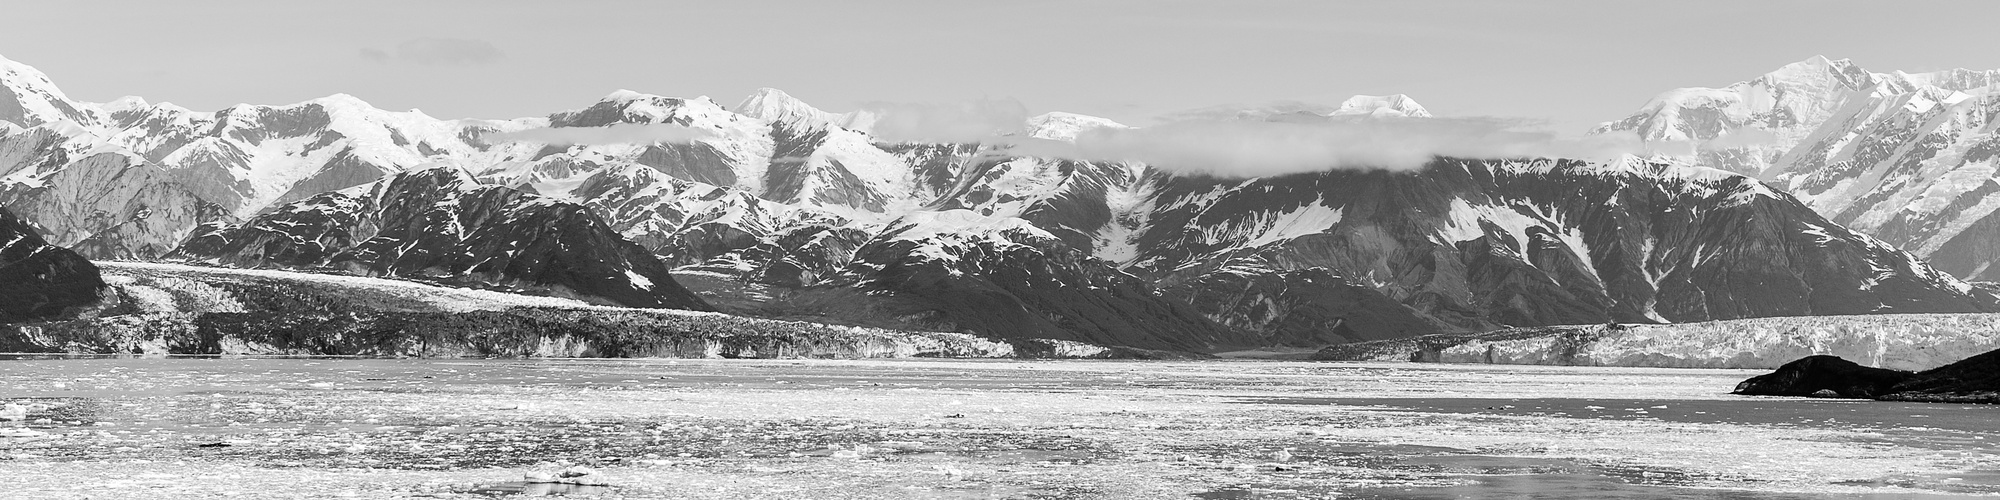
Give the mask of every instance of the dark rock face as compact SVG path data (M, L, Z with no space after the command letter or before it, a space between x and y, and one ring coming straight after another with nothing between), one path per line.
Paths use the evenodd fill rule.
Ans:
M456 168L434 168L396 175L383 181L348 190L322 194L278 208L241 224L211 224L203 226L169 257L228 266L298 268L329 267L359 274L397 276L567 296L632 307L710 310L710 306L672 280L668 267L644 248L623 239L582 206L559 202L511 189L481 185Z
M954 326L1006 338L1045 338L1161 350L1204 350L1231 343L1220 327L1187 307L1164 298L1149 283L1122 272L1071 247L1051 235L1023 223L1013 228L966 224L979 218L965 211L951 211L931 220L904 219L859 249L844 275L853 277L852 285L867 290L889 293ZM965 229L925 234L942 225Z
M1288 271L1274 270L1254 260L1233 263L1188 282L1165 287L1165 296L1255 340L1239 341L1240 345L1309 347L1415 336L1443 330L1446 326L1435 324L1370 287L1358 285L1323 268Z
M61 135L42 129L33 129L10 135L0 134L0 174L31 177L37 182L0 184L0 201L21 218L43 229L51 243L68 247L85 256L102 259L125 259L157 256L172 248L198 223L229 220L228 210L202 197L184 178L134 155L106 151L77 158L70 154Z
M1739 384L1732 393L1748 395L1799 396L1828 397L1827 390L1834 397L1870 399L1890 393L1893 387L1912 377L1912 372L1866 367L1836 356L1814 355L1785 364L1773 373L1754 377Z
M1575 324L1688 322L1752 317L1917 312L1986 312L2000 309L1992 295L1940 273L1902 251L1835 225L1789 196L1744 177L1711 171L1642 164L1600 165L1558 160L1514 162L1446 159L1414 173L1340 171L1241 181L1180 177L1161 180L1148 225L1138 235L1138 274L1191 282L1234 258L1256 258L1275 270L1324 269L1341 276L1369 278L1379 292L1448 332L1489 330L1500 327Z
M1884 400L1944 402L1964 402L2000 404L2000 349L1975 356L1941 367L1917 373L1892 387L1891 392L1878 397Z
M96 266L86 259L66 249L48 244L32 227L5 209L0 209L0 244L0 323L53 319L78 307L98 302L100 290L106 286Z

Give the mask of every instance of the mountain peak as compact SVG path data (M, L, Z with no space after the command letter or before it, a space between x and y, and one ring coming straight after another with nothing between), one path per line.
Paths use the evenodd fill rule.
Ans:
M1861 88L1870 85L1875 77L1848 59L1831 59L1821 55L1816 55L1801 61L1787 64L1763 76L1762 80L1774 84L1779 83L1823 87L1835 84L1849 88Z
M650 100L662 98L661 96L625 89L618 89L603 97L599 102L620 102L618 103L646 100Z
M59 120L67 120L83 123L93 122L93 117L62 93L45 74L31 66L0 57L0 94L11 94L11 99L0 97L0 119L28 127Z
M100 105L103 110L112 113L118 113L142 110L153 106L154 105L141 97L128 95Z
M1366 115L1376 117L1391 116L1421 118L1433 116L1428 110L1406 95L1402 94L1380 96L1366 95L1356 95L1344 101L1332 115L1336 116L1357 115Z
M323 106L321 107L348 109L374 109L374 106L364 100L352 95L344 93L337 93L313 99L306 102Z
M731 110L735 112L774 123L782 123L800 128L814 129L833 124L837 121L833 115L812 106L778 89L766 87L758 89Z
M1027 122L1029 135L1038 138L1065 141L1074 141L1076 137L1084 131L1101 128L1125 129L1130 127L1106 118L1063 112L1051 112L1029 118Z

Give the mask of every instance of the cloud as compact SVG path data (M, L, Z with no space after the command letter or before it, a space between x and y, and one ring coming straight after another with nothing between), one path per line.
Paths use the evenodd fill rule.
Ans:
M379 63L386 63L395 58L395 56L387 51L374 48L361 48L360 55L365 59Z
M618 124L605 127L574 127L540 128L509 132L491 133L482 137L490 143L515 142L535 142L553 145L597 145L675 143L683 144L716 136L713 132L674 124Z
M1021 102L1011 99L982 99L952 104L923 104L872 102L863 104L863 112L875 116L869 133L877 138L891 142L964 143L987 141L997 136L1022 132L1028 117L1027 108Z
M1339 109L1338 105L1300 101L1283 100L1254 104L1226 104L1165 113L1152 118L1157 123L1166 123L1186 121L1200 121L1262 119L1288 115L1305 115L1322 116L1330 114Z
M1259 177L1334 170L1417 170L1439 157L1502 159L1546 157L1603 160L1625 155L1693 155L1697 145L1683 141L1647 142L1632 132L1613 132L1578 138L1565 138L1537 129L1545 124L1533 120L1481 117L1328 116L1339 107L1292 101L1274 102L1248 108L1221 106L1163 115L1161 124L1138 128L1095 128L1080 132L1072 142L1028 137L1026 107L1013 99L990 99L956 104L867 103L863 112L876 117L870 134L889 142L982 143L997 146L983 154L990 156L1021 156L1143 163L1176 173L1225 177ZM1725 142L1758 140L1758 136L1725 137Z
M440 38L417 38L400 43L393 49L363 48L358 52L362 58L379 63L400 61L429 66L452 66L489 64L505 58L504 53L491 43L483 40Z
M1526 121L1486 118L1331 117L1297 113L1275 116L1283 120L1190 120L1132 129L1097 128L1080 133L1073 143L1004 137L998 142L1006 145L996 154L1051 157L1096 161L1136 161L1177 173L1226 177L1255 177L1335 170L1417 170L1438 157L1493 159L1540 157L1607 159L1623 154L1692 154L1691 143L1645 143L1632 134L1607 134L1577 139L1562 139L1548 132L1518 130Z

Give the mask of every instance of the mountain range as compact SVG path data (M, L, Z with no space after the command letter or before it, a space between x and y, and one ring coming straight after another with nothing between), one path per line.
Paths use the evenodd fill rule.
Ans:
M2000 281L2000 213L2000 180L1996 180L1995 156L2000 154L2000 140L1993 117L2000 104L1994 91L2000 83L2000 71L1950 70L1926 73L1871 73L1848 61L1816 57L1724 88L1684 88L1662 94L1631 117L1599 127L1598 133L1632 132L1647 140L1686 140L1711 145L1684 161L1753 176L1790 192L1837 223L1877 237L1924 258L1942 270L1967 279Z
M1187 351L1293 347L1525 326L1898 312L1994 312L1996 297L1924 262L1926 254L1965 276L1983 275L1917 243L1868 236L1867 217L1828 209L1834 198L1802 181L1834 167L1793 168L1795 151L1772 154L1785 141L1810 144L1860 88L1971 88L1983 74L1873 76L1820 58L1729 89L1657 99L1640 114L1601 129L1661 140L1700 140L1711 146L1688 158L1623 157L1607 161L1437 158L1418 171L1340 170L1244 179L1188 175L1136 163L1007 156L983 144L887 142L873 135L874 113L828 113L774 89L763 89L734 105L621 91L574 110L511 120L438 120L414 111L391 113L341 94L287 106L236 106L208 113L131 98L101 104L72 101L35 69L0 58L0 200L48 240L93 259L165 259L226 266L319 269L586 299L604 304L699 309L795 320ZM528 131L657 124L703 131L697 140L566 144L501 140ZM1356 96L1330 114L1243 115L1235 120L1423 119L1431 113L1406 96ZM1060 141L1119 123L1083 115L1052 113L1025 119L1016 135ZM1953 219L1926 226L1932 239L1956 226Z

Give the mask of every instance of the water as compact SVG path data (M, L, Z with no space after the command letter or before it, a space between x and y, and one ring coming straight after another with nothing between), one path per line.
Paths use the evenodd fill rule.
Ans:
M0 423L30 433L0 433L0 471L24 498L219 496L223 486L403 497L414 495L604 495L635 498L1469 498L1723 498L1751 500L1921 498L2000 494L1999 406L1729 396L1725 392L1754 371L1221 361L1211 362L872 360L458 360L214 357L33 357L0 362L0 401L34 405L27 419ZM605 471L612 486L583 488L507 481L575 465Z
M533 483L518 481L484 484L465 490L467 494L491 496L584 496L609 495L615 493L615 489L607 486L585 485L578 485L562 483Z

